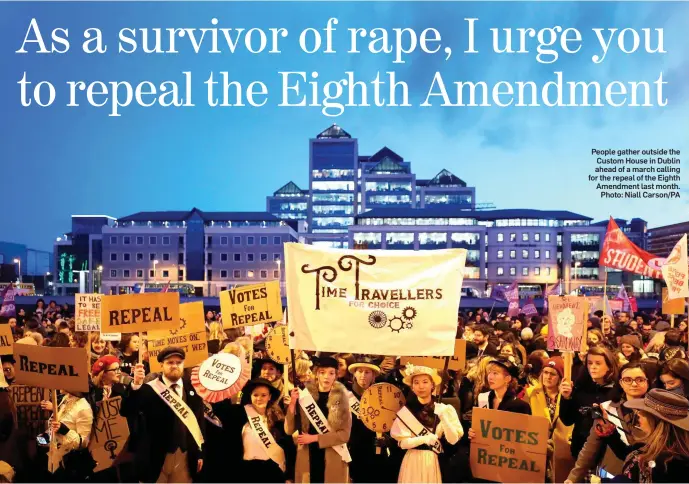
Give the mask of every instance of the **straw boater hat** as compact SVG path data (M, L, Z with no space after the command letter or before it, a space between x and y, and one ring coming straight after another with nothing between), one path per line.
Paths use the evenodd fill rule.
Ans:
M651 414L658 418L667 422L684 430L689 430L689 401L685 397L663 389L652 389L642 398L632 399L622 403L626 408L642 410Z
M436 369L424 366L419 366L408 363L403 373L404 374L403 383L408 386L411 386L413 377L421 375L428 375L432 380L435 385L438 386L441 384L441 378L438 374Z
M373 371L376 376L380 374L381 370L379 366L370 358L365 356L360 358L354 363L348 367L348 371L353 375L358 368L367 368Z

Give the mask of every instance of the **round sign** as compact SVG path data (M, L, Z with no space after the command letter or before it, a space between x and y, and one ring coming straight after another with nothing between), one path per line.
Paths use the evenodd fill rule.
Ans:
M193 369L191 379L192 384L202 398L206 401L213 403L229 398L237 394L250 378L250 368L244 359L229 353L220 353L210 357L199 366Z
M381 383L370 386L361 396L359 411L359 415L362 421L367 428L375 432L382 433L390 431L398 411L405 406L406 402L404 395L400 389L393 385L388 383Z
M287 332L288 328L284 324L276 327L265 337L265 347L269 358L279 364L287 364L291 359L291 353L289 347L288 336Z

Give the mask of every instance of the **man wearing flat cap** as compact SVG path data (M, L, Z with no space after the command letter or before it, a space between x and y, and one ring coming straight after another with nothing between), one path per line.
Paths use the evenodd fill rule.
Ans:
M135 368L130 397L122 401L121 413L129 418L138 419L139 425L135 437L136 464L139 480L143 482L179 482L190 483L201 469L203 464L202 450L204 423L204 407L202 399L194 392L191 383L182 379L184 367L185 352L182 348L171 346L162 350L157 357L162 367L162 372L156 379L144 384L145 371L140 363Z

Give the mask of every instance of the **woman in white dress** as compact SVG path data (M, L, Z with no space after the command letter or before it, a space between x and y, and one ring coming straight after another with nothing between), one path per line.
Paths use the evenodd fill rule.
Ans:
M406 406L399 411L391 429L391 436L398 441L401 448L406 450L397 482L442 483L439 458L443 453L443 443L455 445L463 435L463 430L455 409L449 405L433 402L433 395L436 388L440 386L441 379L436 370L428 367L408 364L404 372L404 383L410 387L413 393L409 395Z

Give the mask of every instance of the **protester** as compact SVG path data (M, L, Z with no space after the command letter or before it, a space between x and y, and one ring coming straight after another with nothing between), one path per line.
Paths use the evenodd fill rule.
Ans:
M335 358L323 356L314 361L316 381L307 384L301 400L298 389L293 389L286 417L286 433L291 435L298 431L296 441L298 445L295 468L295 482L347 482L349 478L349 463L351 459L346 445L350 438L352 419L348 404L347 389L336 380L339 363ZM325 434L318 433L311 420L313 413L307 414L303 408L310 404L317 403L316 413L319 419L326 422L331 430ZM295 417L299 400L301 428L297 429Z
M443 483L438 455L443 453L443 445L456 444L463 435L463 430L456 412L452 406L433 402L434 391L441 383L441 379L436 370L427 367L408 364L405 373L405 383L410 386L413 393L407 401L405 414L399 411L389 434L398 441L401 448L406 450L399 473L398 482L425 483ZM428 433L424 435L420 432L425 428Z
M277 404L280 398L280 391L273 386L271 382L262 378L258 378L248 382L242 390L242 398L238 405L226 400L213 404L213 411L222 423L223 434L225 438L223 444L226 457L225 465L217 471L222 473L214 481L282 483L286 480L286 463L285 448L288 444L284 428L284 415ZM227 470L232 469L231 473Z
M624 402L637 398L642 398L650 388L649 379L640 362L636 361L626 364L621 368L619 381L616 387L616 391L611 400L604 402L600 405L607 413L616 429L620 434L621 441L626 445L633 445L635 441L633 434L633 413L624 406ZM597 465L602 465L609 473L616 475L621 471L622 463L607 446L605 441L601 436L601 429L594 425L577 459L576 464L569 474L566 482L581 482L587 473L595 469ZM594 411L595 407L589 410Z
M137 470L141 482L191 482L203 466L203 456L202 452L204 420L204 409L203 400L194 392L190 383L182 379L184 367L185 352L182 348L169 346L163 349L156 357L162 366L162 374L150 382L144 384L145 372L142 363L135 366L130 396L122 401L121 414L131 419L142 421L137 433L135 447ZM186 411L182 414L175 411L169 402L174 400L178 408Z
M686 360L677 358L673 358L665 362L662 366L660 374L660 379L665 389L686 397L689 398L689 362Z
M639 442L631 447L623 444L619 434L607 420L606 428L608 443L624 461L622 472L614 481L619 482L636 482L640 483L663 482L685 482L689 471L689 401L684 397L662 389L652 389L643 397L624 402L625 407L635 412L635 428L639 437Z
M571 455L576 459L581 451L593 424L590 412L581 412L581 408L590 408L595 404L599 404L611 399L618 372L617 360L609 350L602 346L594 346L588 350L585 360L585 368L573 386L570 380L563 379L559 389L562 396L560 408L560 417L565 425L573 425L571 445Z

